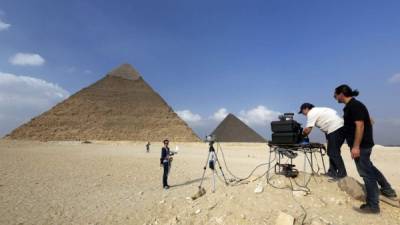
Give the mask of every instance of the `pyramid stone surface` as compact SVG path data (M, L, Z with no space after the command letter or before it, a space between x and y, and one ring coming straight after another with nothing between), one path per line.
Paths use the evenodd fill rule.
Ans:
M141 76L131 65L127 64L122 64L121 66L115 69L108 73L108 75L116 77L118 77L130 80L136 80L140 79Z
M175 141L182 141L186 142L199 141L198 137L186 123L180 119L170 106L164 101L162 97L151 88L134 68L127 64L124 64L110 72L102 79L76 93L46 112L34 118L29 122L19 127L10 133L7 138L45 141L60 140L119 140L142 141L161 141L166 138Z
M216 136L217 140L221 142L266 142L266 140L255 131L235 116L233 114L229 114L217 127L212 133L212 134Z

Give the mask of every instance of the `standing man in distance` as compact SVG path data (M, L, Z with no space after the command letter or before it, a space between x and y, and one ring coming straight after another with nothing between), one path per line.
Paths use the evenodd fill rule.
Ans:
M146 145L146 152L149 153L150 151L150 145L151 145L149 141Z
M171 165L172 157L173 153L170 152L169 145L169 140L167 139L163 141L164 146L163 146L161 151L160 166L164 167L163 168L163 187L165 190L169 189L170 186L168 184L168 177Z
M355 162L359 174L364 180L366 191L366 203L360 206L360 213L378 214L380 212L379 203L379 194L378 183L380 186L381 194L392 199L397 196L395 191L388 182L384 176L372 163L370 159L372 149L374 145L372 124L370 116L366 106L355 98L360 93L356 90L353 91L348 85L340 85L335 89L334 96L339 103L345 104L344 110L344 118L345 138L351 150L351 155Z
M330 166L326 175L327 175L335 179L339 179L347 176L347 172L341 155L341 147L344 142L343 125L343 119L337 115L336 111L330 108L322 107L314 107L314 105L310 103L305 103L301 105L299 113L305 115L307 118L307 122L306 126L303 130L303 135L308 136L311 132L314 126L319 128L325 134L327 141L327 153L329 157Z

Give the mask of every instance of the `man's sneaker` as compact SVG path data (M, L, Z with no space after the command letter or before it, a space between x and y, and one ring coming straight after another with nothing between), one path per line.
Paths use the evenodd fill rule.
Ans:
M374 208L367 204L362 204L358 210L357 211L364 214L378 214L380 213L380 209L379 208L375 208L374 206Z
M381 194L386 197L391 198L396 198L397 196L397 195L394 189L390 188L388 189L380 189Z
M163 187L165 188L163 189L167 190L171 187L168 185Z

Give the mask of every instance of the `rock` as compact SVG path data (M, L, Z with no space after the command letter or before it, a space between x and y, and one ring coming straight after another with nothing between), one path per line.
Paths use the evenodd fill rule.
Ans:
M365 199L365 191L364 193L363 185L353 178L348 176L344 178L339 180L338 183L338 187L343 191L353 198L357 200L364 201Z
M275 225L293 225L294 223L294 217L281 211L280 211L275 223Z
M176 216L173 217L173 218L169 220L168 224L171 225L176 225L179 221L178 217Z
M243 219L246 219L246 216L243 214L242 214L239 216Z
M159 202L159 204L163 204L167 201L163 200L162 200Z
M293 191L293 196L298 197L303 197L307 195L307 193L303 191Z
M344 205L345 203L345 201L343 200L336 200L336 204L339 205Z
M324 225L331 225L332 223L325 219L321 217L319 217L320 222Z
M325 223L321 220L319 218L316 218L312 219L312 220L310 224L311 225L326 225L326 223Z
M207 209L209 210L213 210L217 205L217 203L216 203L212 205Z
M139 195L143 195L144 193L145 192L141 191L137 194Z
M312 219L311 223L309 224L312 225L330 225L331 223L324 219L320 217L321 218L316 218Z
M263 186L259 183L255 189L254 192L257 193L262 193L263 191Z
M201 211L201 209L197 209L195 212L195 214L199 214Z
M197 193L193 196L192 197L191 196L192 200L196 200L198 198L202 196L206 193L206 190L204 188L200 188Z
M219 224L223 224L224 222L223 217L218 217L220 218L216 218L216 222Z

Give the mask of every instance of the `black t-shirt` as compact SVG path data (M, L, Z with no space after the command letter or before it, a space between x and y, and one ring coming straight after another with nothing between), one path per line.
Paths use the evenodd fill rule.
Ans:
M364 131L360 146L362 148L371 148L374 146L373 135L373 130L368 110L364 104L354 98L352 98L346 105L344 109L343 108L344 114L344 125L346 141L350 147L353 147L354 142L356 125L355 126L355 121L364 121Z

